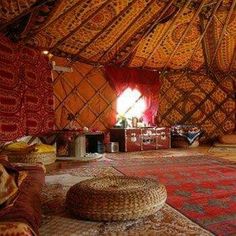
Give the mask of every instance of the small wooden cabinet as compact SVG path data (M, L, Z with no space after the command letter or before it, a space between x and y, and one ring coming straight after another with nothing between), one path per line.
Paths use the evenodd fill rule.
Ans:
M146 127L144 128L125 128L127 129L114 128L110 130L110 141L113 142L119 142L119 147L120 151L128 152L146 150L152 150L164 148L170 148L170 128L164 127Z

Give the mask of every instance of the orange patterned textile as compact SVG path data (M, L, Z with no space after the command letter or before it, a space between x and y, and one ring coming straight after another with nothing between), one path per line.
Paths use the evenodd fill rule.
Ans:
M3 236L14 236L18 235L25 236L31 236L36 235L33 231L27 224L19 222L1 222L0 225L0 235Z
M219 11L215 17L215 18L210 27L205 38L206 46L206 52L208 56L209 54L209 62L215 67L222 71L226 72L230 70L236 71L236 61L234 57L233 59L235 53L236 47L236 11L233 12L230 18L225 31L226 31L224 35L223 36L222 41L220 41L220 37L222 36L222 31L225 26L225 23L227 19L227 12L223 11ZM218 42L220 42L220 46L218 51L216 55L215 56L215 52Z
M49 50L53 55L65 57L94 65L99 64L105 65L116 64L129 67L138 67L159 70L173 69L177 70L186 68L198 71L208 64L210 69L216 68L221 71L234 71L236 67L236 54L235 27L236 23L235 2L231 0L194 0L190 1L168 0L98 0L94 1L80 0L66 0L60 1L54 0L46 1L24 0L1 0L0 5L0 31L12 39L20 41L24 44L37 48Z
M205 140L213 139L223 134L232 132L235 128L235 109L236 111L234 93L234 82L231 76L219 78L220 74L217 74L218 79L213 75L212 77L205 74L200 75L198 74L182 72L183 73L167 74L161 78L162 82L160 94L159 112L160 120L160 125L167 126L178 124L192 124L199 125L205 132L204 136Z
M42 56L39 51L18 45L13 43L5 37L0 36L0 141L6 141L13 140L26 134L33 135L46 132L52 129L54 124L53 98L52 87L51 70L48 63L48 59Z
M23 12L29 9L33 4L37 2L37 0L3 0L1 1L0 16L0 26L6 22L11 20L19 15Z
M166 66L173 69L178 69L185 68L188 64L191 57L193 57L192 59L191 68L195 70L199 69L203 65L204 61L202 47L201 49L200 44L197 49L195 48L201 35L199 29L199 20L195 20L187 34L182 42L178 47L177 52L167 66L166 64L175 48L176 48L184 32L188 26L191 22L195 12L186 9L182 15L177 19L175 25L171 25L173 21L169 21L164 24L160 24L155 28L154 32L140 42L139 46L137 49L136 55L129 65L137 67L141 66L149 68L158 68L160 69ZM166 34L167 30L169 32ZM152 52L155 50L155 53ZM148 55L152 55L151 57Z

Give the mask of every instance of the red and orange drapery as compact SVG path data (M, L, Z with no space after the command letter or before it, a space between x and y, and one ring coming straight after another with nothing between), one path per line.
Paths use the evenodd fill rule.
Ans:
M111 85L116 91L118 96L127 88L136 89L142 94L147 104L147 108L143 116L146 123L153 123L153 117L156 116L157 111L158 107L158 95L160 87L159 71L154 71L146 70L135 68L127 68L115 66L105 66L105 71L107 79Z

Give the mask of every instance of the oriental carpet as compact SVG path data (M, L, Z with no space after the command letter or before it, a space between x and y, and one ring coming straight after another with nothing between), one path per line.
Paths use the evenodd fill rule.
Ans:
M132 220L121 222L112 222L106 223L80 220L76 219L66 210L66 206L64 204L66 193L71 186L85 179L110 175L122 175L115 168L107 166L105 162L103 167L101 162L97 162L98 166L94 167L88 165L82 166L76 168L64 169L55 172L51 171L47 177L46 175L46 185L45 185L42 193L43 213L44 214L43 223L40 229L40 235L44 236L48 235L53 236L59 235L67 236L71 235L75 236L86 235L90 236L97 235L173 235L171 236L180 235L201 235L206 236L213 235L187 218L167 204L160 210L157 213L147 217L136 220Z
M117 170L126 175L131 176L147 177L154 178L162 183L166 186L168 194L167 203L201 226L217 235L236 235L236 164L231 162L213 158L209 156L203 156L197 156L170 157L160 158L154 160L150 160L150 163L137 163L137 160L132 166L127 163L116 166Z
M66 224L71 221L71 228L65 235L156 235L210 235L209 231L217 235L236 235L236 167L234 163L209 156L197 153L193 155L175 156L171 153L163 155L154 151L150 152L113 154L104 154L104 158L100 161L80 164L76 162L61 164L62 169L56 170L52 170L48 173L46 186L44 188L42 196L43 201L44 223L41 229L41 235L55 235L53 229L55 230L59 227L69 230ZM98 177L106 175L124 175L154 178L166 185L168 194L167 203L159 212L149 217L135 221L131 221L116 223L111 223L91 222L75 220L66 210L64 204L65 195L70 186L84 179ZM204 227L208 231L203 230ZM147 232L151 234L143 234ZM70 232L77 232L73 234Z

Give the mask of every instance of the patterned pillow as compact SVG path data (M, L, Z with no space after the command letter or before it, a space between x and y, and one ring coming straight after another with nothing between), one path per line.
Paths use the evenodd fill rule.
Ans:
M4 147L4 150L8 152L12 152L21 154L28 153L35 151L35 148L36 144L34 144L30 145L24 142L20 141L18 142L16 142L8 144Z
M5 150L10 151L15 151L24 150L28 148L29 146L27 143L20 141L19 142L15 142L8 144L5 146Z
M9 175L8 173L2 164L0 164L0 204L2 204L4 203L15 194L18 190L18 188L15 181L15 176L13 175Z

